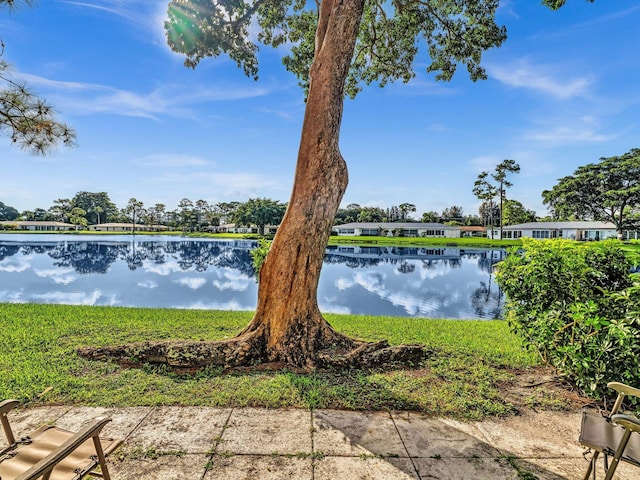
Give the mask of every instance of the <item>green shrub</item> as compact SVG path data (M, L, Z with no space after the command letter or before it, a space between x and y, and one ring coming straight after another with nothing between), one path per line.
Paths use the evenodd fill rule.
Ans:
M636 386L640 386L640 282L636 276L630 273L633 262L619 247L616 241L585 244L567 241L538 241L525 239L521 250L514 249L497 267L496 280L507 296L505 316L514 331L522 336L526 345L536 350L544 360L569 378L588 395L599 398L608 393L606 386L608 381L618 381Z
M252 257L252 263L256 276L258 276L263 263L265 259L271 245L271 242L263 238L260 238L257 247L253 249L250 253Z

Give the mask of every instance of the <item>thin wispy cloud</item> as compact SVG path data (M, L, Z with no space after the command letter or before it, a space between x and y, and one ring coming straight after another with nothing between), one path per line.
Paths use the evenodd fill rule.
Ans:
M216 186L216 190L231 197L238 196L250 197L265 191L284 188L286 182L279 180L269 178L264 175L240 172L235 173L213 172L190 172L181 174L177 173L168 173L163 176L152 179L152 181L160 183L167 183L171 185L187 184L188 185L207 185L208 190Z
M589 95L589 90L592 84L592 80L583 76L563 80L553 67L545 65L533 65L529 59L525 58L508 64L498 65L494 64L487 67L489 76L513 88L524 88L546 94L558 99L565 100L576 97L585 97Z
M138 162L145 166L166 167L174 167L178 168L185 167L204 166L210 163L202 157L182 154L155 154L153 155L148 155L142 159L138 160Z
M547 131L532 132L525 136L527 139L554 146L566 144L579 143L599 143L608 141L616 138L620 134L608 134L600 133L590 128L575 128L563 126Z
M157 119L165 115L186 118L196 118L195 108L207 102L229 101L263 96L270 93L270 88L263 86L240 87L223 85L210 87L175 85L163 85L154 89L148 93L140 93L92 83L54 80L35 75L20 72L15 75L33 86L45 87L50 91L48 95L60 110L80 115L99 114L109 114Z

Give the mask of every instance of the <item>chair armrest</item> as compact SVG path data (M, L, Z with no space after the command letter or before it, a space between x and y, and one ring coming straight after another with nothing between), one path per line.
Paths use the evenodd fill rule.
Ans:
M626 395L629 395L633 396L640 397L640 389L632 387L622 383L618 382L610 382L606 385L619 393Z
M621 425L623 427L628 430L636 432L640 432L640 419L637 418L631 415L623 414L616 414L611 417L612 423Z
M0 415L4 415L14 408L18 406L19 405L19 401L15 400L5 400L1 402L0 403Z
M7 413L14 408L20 404L17 400L6 400L1 402L0 403L0 424L10 448L15 444L15 437L12 430L7 417Z
M112 419L108 418L99 418L92 423L85 427L70 438L59 447L28 470L17 477L16 480L34 480L53 469L57 464L73 452L80 445L90 438L97 437L102 429Z

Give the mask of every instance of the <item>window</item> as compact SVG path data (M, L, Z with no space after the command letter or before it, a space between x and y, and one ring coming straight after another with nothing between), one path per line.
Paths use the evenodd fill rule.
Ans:
M354 229L339 229L339 234L346 235L352 235L355 233Z
M548 230L533 230L532 233L532 238L537 239L547 239L551 236L550 235Z

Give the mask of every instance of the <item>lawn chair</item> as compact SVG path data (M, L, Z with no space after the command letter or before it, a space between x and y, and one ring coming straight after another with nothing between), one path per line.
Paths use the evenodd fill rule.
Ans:
M588 411L583 411L581 430L579 440L581 444L594 451L583 480L588 480L591 473L596 479L596 463L599 453L603 454L605 480L611 480L617 468L620 461L627 462L640 468L640 420L631 414L619 413L625 396L629 395L640 397L640 389L634 388L618 382L609 382L608 387L618 392L618 396L610 413L604 415L600 412ZM613 456L610 466L608 462L608 456Z
M0 451L0 480L33 480L41 478L45 480L78 480L90 475L110 480L105 457L119 446L122 441L110 439L99 438L100 431L111 419L101 418L94 421L75 433L53 426L44 426L38 429L29 436L16 440L6 414L20 403L15 400L0 401L0 421L9 446ZM100 471L95 471L99 465Z

